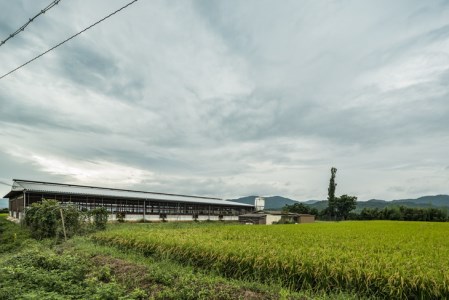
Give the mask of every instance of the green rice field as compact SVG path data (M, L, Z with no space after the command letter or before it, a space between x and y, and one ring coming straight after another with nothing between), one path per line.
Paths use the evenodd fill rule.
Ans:
M210 270L229 277L255 280L263 282L276 282L294 290L305 290L333 292L338 291L349 292L369 297L415 299L428 299L449 298L449 223L404 222L386 221L355 221L351 222L327 222L308 224L261 226L239 225L200 224L119 224L104 232L97 233L92 237L100 243L138 251L146 255L167 258L193 266Z

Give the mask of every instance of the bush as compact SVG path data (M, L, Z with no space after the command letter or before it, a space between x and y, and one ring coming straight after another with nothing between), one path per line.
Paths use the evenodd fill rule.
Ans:
M87 258L64 252L58 253L48 248L42 243L30 240L24 248L0 260L0 299L149 299L141 291L135 290L129 295L125 287L117 283L108 267L98 267L92 264Z
M107 209L103 207L102 207L91 210L89 213L92 215L93 219L93 222L96 229L103 230L107 227L106 226L108 219L109 214L108 213Z
M60 220L60 213L59 209L61 208L59 204L56 200L47 200L43 199L42 203L33 203L26 211L24 220L24 224L30 228L32 233L32 236L38 239L41 239L51 237L55 237L58 231Z
M125 220L125 216L126 216L125 212L116 212L116 218L118 222L123 223Z
M16 224L7 220L5 216L0 216L0 258L2 253L15 251L21 247L25 240L30 239L30 234L29 230L19 226Z
M39 239L55 237L63 237L65 228L65 236L70 237L83 231L83 230L92 231L91 227L92 227L90 219L93 217L93 229L105 229L108 218L108 211L104 208L99 208L89 211L81 211L72 205L62 205L57 201L44 199L39 203L34 203L26 211L24 221L24 225L30 228L33 237Z
M62 211L64 218L64 223L67 236L68 238L80 232L82 228L83 223L81 219L82 212L79 211L75 206L71 205L65 206L61 206L58 202L59 208L59 220L57 232L57 236L63 237L62 225L61 212Z

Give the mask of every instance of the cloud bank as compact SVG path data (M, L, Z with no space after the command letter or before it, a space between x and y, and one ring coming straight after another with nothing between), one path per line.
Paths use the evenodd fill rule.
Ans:
M215 196L229 198L250 195L281 195L300 200L326 198L331 166L337 167L337 194L353 194L364 200L372 198L388 199L414 197L429 194L448 193L449 107L449 5L444 1L286 1L281 4L273 1L139 1L134 5L24 68L0 81L0 180L10 182L12 178L20 178ZM64 1L34 22L23 32L0 47L0 70L3 74L75 33L126 3L122 1L74 1ZM44 1L0 1L0 38L4 38L48 3ZM7 192L8 186L1 186L0 191Z

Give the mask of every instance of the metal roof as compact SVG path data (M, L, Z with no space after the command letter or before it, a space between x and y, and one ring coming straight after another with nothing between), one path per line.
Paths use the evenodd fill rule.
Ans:
M264 217L268 215L272 215L289 216L293 217L300 216L298 217L305 216L313 216L315 215L305 214L301 214L288 212L280 211L270 211L260 210L258 211L257 211L241 215L241 217Z
M245 217L252 218L250 217L257 218L262 218L267 216L269 214L260 214L252 213L249 213L241 215L238 217L243 217L241 218Z
M111 197L138 199L157 200L179 202L186 202L206 204L221 205L247 207L253 207L253 205L244 204L235 202L228 201L218 198L195 196L172 194L161 193L119 189L78 185L44 182L17 179L13 179L13 185L11 191L3 198L8 198L15 192L21 192L26 191L48 193L53 193L79 195Z

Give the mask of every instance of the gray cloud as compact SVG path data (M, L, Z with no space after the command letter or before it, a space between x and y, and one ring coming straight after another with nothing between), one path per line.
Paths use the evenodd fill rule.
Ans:
M389 1L371 3L347 2L288 1L281 5L272 1L245 2L237 1L176 1L170 2L140 2L10 76L0 81L0 132L3 142L0 148L3 178L28 177L35 179L85 183L162 191L233 197L254 194L289 196L296 199L325 199L330 166L338 167L338 192L358 195L360 199L381 198L386 199L419 196L423 193L447 193L447 159L449 128L448 120L449 36L449 7L445 2ZM92 23L123 3L116 1L88 3L72 1L62 3L0 51L0 72L5 72ZM0 13L0 33L8 32L21 19L25 20L46 3L18 1Z

